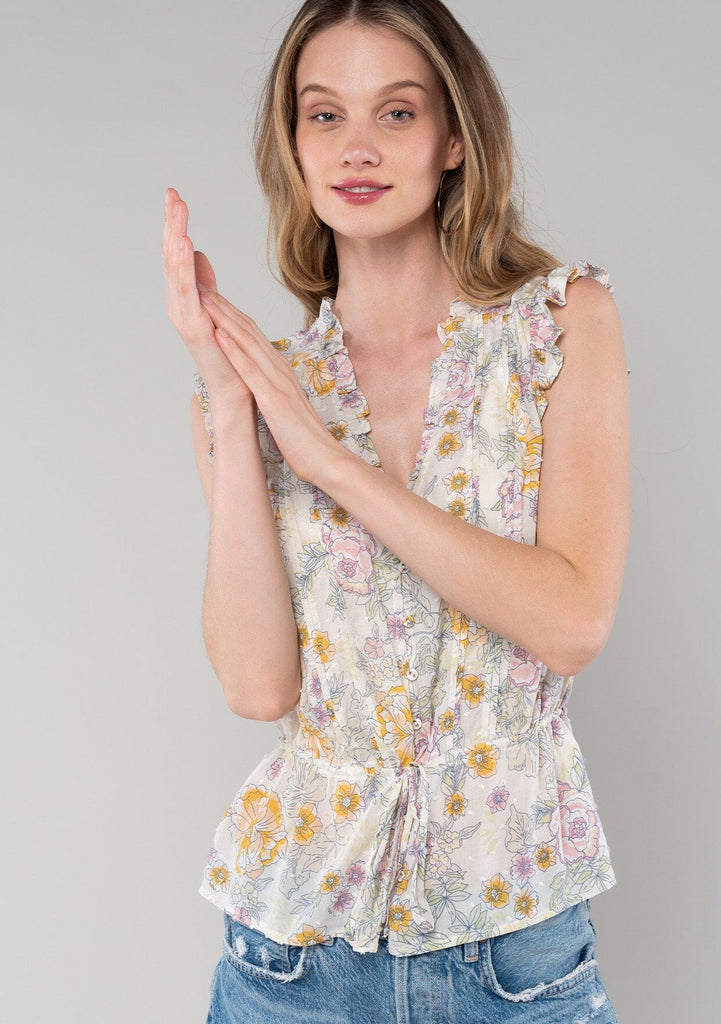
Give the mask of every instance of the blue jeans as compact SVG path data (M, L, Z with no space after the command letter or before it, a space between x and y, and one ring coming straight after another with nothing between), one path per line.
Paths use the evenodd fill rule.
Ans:
M213 974L208 1024L402 1024L618 1024L594 960L596 937L586 900L549 919L503 935L406 957L390 956L386 940L380 940L376 953L358 953L340 936L321 944L302 947L278 943L225 915L224 953Z

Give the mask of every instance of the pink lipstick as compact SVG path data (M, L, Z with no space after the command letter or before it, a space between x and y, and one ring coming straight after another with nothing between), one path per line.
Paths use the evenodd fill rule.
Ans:
M376 201L392 188L370 179L351 178L343 181L333 186L333 190L346 202L356 205L366 205Z

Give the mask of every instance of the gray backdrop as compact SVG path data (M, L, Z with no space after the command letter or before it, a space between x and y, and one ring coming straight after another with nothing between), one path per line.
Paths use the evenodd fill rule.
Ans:
M193 462L188 414L194 366L166 316L160 251L164 189L173 184L190 205L190 236L215 264L221 290L277 338L301 326L301 313L266 271L264 209L250 158L250 120L259 81L296 3L83 2L23 6L6 0L2 6L3 139L2 240L5 483L3 504L2 917L2 1020L62 1024L196 1024L205 1018L210 976L221 950L221 914L196 894L215 824L248 771L275 741L275 726L232 716L206 659L200 627L208 516ZM709 1020L718 997L719 838L715 732L719 706L718 637L717 248L719 225L711 220L719 182L717 7L703 2L599 5L451 0L452 8L488 54L508 97L525 172L527 207L540 239L566 259L585 258L609 268L625 327L633 408L634 523L625 586L612 637L600 657L578 677L571 712L607 831L619 883L593 903L602 971L622 1023Z

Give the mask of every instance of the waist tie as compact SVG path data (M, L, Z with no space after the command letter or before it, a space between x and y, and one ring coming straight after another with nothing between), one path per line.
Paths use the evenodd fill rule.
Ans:
M430 796L430 787L425 766L411 761L401 770L397 783L399 790L394 810L393 822L386 842L375 865L361 888L349 922L351 927L365 933L373 922L387 925L389 930L404 935L412 924L421 932L427 933L435 929L435 922L431 908L426 898L424 885ZM405 867L408 872L408 881L402 892L396 893L395 888L399 872Z
M435 927L434 917L425 895L425 871L430 795L427 772L423 770L424 765L412 761L403 769L400 780L399 827L394 832L393 851L391 855L392 873L390 877L390 894L386 911L386 916L389 928L404 932L411 921L422 932L432 931ZM393 893L398 873L405 865L409 871L407 887L394 898ZM408 895L410 922L406 918L404 903L406 894ZM398 906L398 911L393 910L394 905Z

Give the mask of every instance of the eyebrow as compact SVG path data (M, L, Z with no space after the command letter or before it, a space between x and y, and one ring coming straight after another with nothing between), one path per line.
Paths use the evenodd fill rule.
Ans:
M382 95L404 88L413 87L421 89L427 92L427 88L422 83L409 79L395 82L388 85L379 90L379 94ZM323 85L315 83L312 83L305 86L298 95L299 100L305 94L312 91L326 94L337 98L339 94L332 89Z

